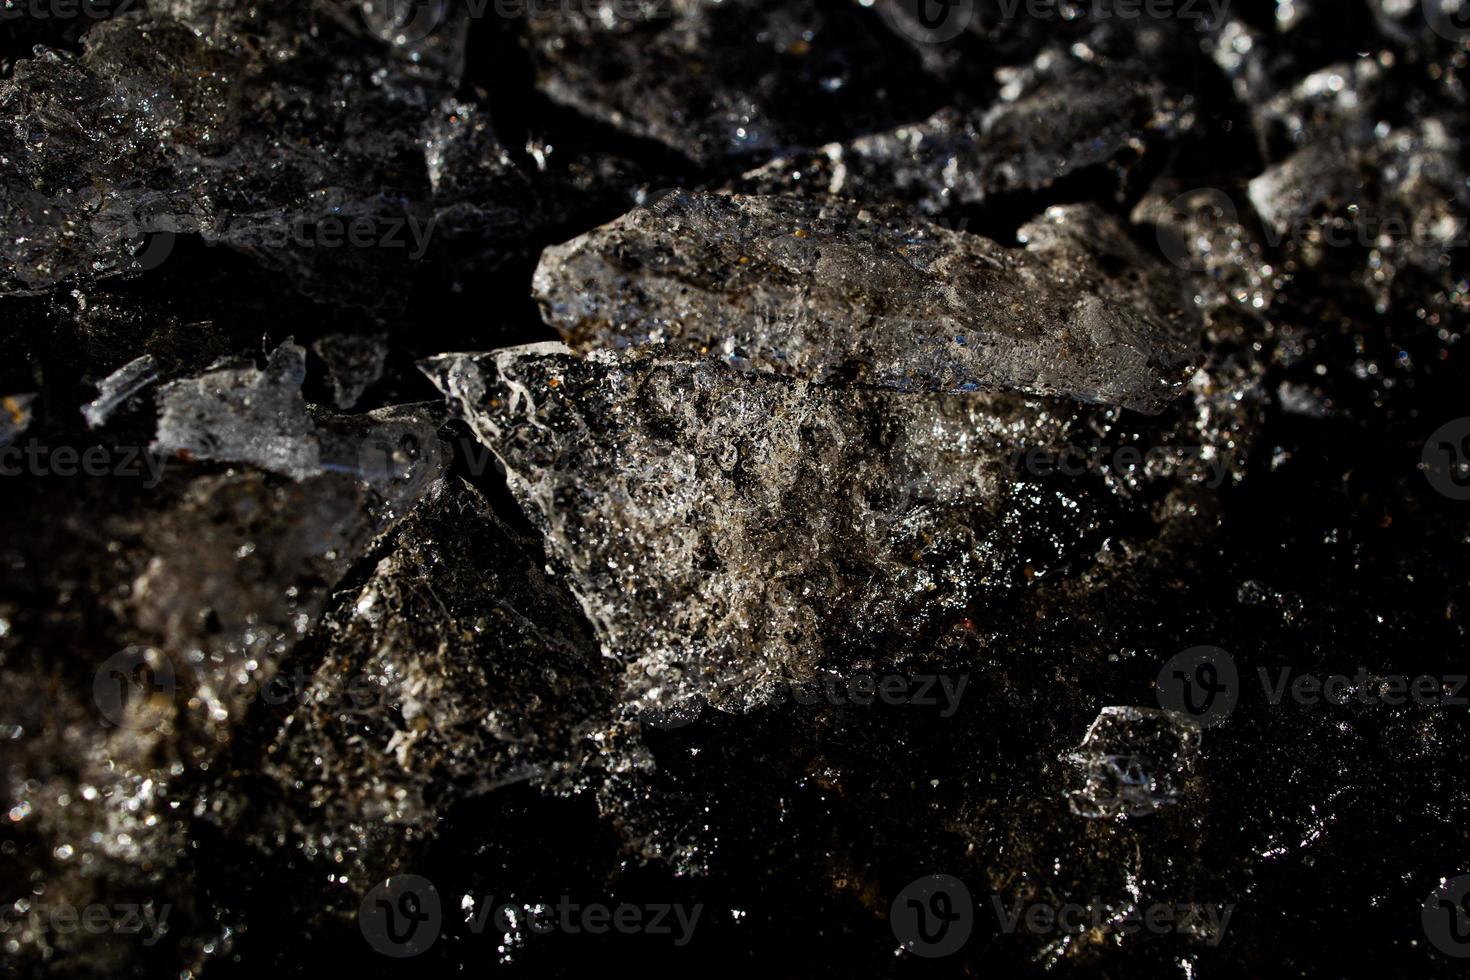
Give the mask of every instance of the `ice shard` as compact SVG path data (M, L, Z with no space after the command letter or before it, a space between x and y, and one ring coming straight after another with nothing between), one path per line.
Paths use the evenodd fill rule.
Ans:
M102 426L117 408L137 393L158 380L159 376L156 360L152 355L143 355L125 365L98 383L98 397L80 409L89 427L94 429Z
M1176 803L1185 789L1186 780L1195 771L1201 735L1199 728L1190 718L1165 710L1115 706L1103 708L1088 730L1080 745L1064 758L1081 776L1082 785L1066 794L1073 813L1086 818L1114 818L1150 816L1161 807Z

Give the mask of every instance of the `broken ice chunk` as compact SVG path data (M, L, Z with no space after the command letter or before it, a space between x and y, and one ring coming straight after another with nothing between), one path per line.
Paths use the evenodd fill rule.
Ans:
M222 796L200 789L211 774L248 796L255 785L236 765L221 762L234 738L256 739L250 723L281 661L313 627L340 580L413 505L354 478L327 473L298 483L242 466L223 473L160 466L149 481L126 479L13 480L7 481L6 561L0 569L6 643L4 784L10 798L37 801L22 831L32 844L7 857L6 870L53 895L143 895L171 910L169 935L203 936L218 926L214 910L201 901L187 842L200 816L242 827L217 810ZM42 953L60 968L7 970L6 976L139 976L93 934L16 929L7 932L6 962L42 962ZM49 861L63 847L75 860ZM72 591L64 604L51 600L65 589ZM270 804L253 794L251 804Z
M28 428L32 419L31 405L38 396L34 393L0 396L0 446L7 445Z
M1260 216L1269 240L1278 243L1313 270L1344 262L1382 311L1390 307L1396 278L1413 268L1453 291L1460 271L1450 260L1464 240L1470 197L1460 160L1460 142L1444 120L1427 117L1364 141L1350 117L1333 133L1327 134L1256 176L1248 185L1249 198ZM1405 298L1416 305L1425 298L1410 290Z
M963 391L985 388L1064 396L1156 413L1181 392L1195 365L1198 317L1184 305L1176 271L1142 255L1115 220L1090 205L1055 208L1020 230L1026 249L1007 248L980 236L953 232L895 209L866 209L846 201L815 202L790 196L728 196L681 191L544 253L533 287L549 321L579 350L662 343L721 356L732 366L825 382L846 381L908 390Z
M323 810L329 834L357 821L388 822L399 835L412 828L429 833L444 810L455 800L519 780L552 778L576 759L609 746L585 736L612 717L613 664L601 656L565 585L545 576L537 545L499 520L482 494L455 478L436 485L402 526L391 549L322 626L323 654L267 754L266 770L289 791L302 793L301 809Z
M661 357L647 351L601 352L582 360L556 344L486 354L441 355L424 368L506 469L510 490L546 533L548 552L564 569L606 652L626 665L627 704L661 710L704 695L737 709L759 702L780 680L805 677L819 664L841 665L859 657L930 655L977 604L1001 600L1052 572L1089 564L1103 538L1121 531L1122 513L1152 513L1141 487L1103 477L1093 456L1076 477L1038 477L1017 459L1030 446L1049 456L1093 438L1117 412L1064 401L993 392L953 395L828 386L736 370L707 359ZM1183 474L1139 470L1138 478L1170 485Z
M1252 234L1245 223L1255 224L1248 211L1243 215L1235 201L1245 199L1243 193L1232 196L1217 188L1187 187L1174 178L1158 180L1133 209L1131 220L1137 224L1153 226L1163 256L1180 268L1194 273L1198 299L1208 321L1214 321L1220 307L1230 305L1253 312L1268 308L1276 295L1276 274L1264 251L1260 233Z
M926 213L979 202L997 193L1045 188L1070 173L1124 156L1136 157L1150 132L1169 129L1178 117L1178 107L1157 82L1137 70L1097 67L1048 51L1046 72L1031 71L1029 90L984 109L945 109L919 123L822 147L817 153L778 159L741 177L735 188L746 193L818 192L870 202L908 201Z
M1250 200L1268 230L1283 238L1291 231L1294 223L1337 203L1355 199L1361 183L1347 146L1336 141L1311 144L1284 161L1269 168L1250 182L1248 189Z
M1200 744L1200 729L1186 716L1166 710L1117 706L1103 707L1077 748L1062 758L1081 772L1082 786L1066 793L1072 813L1083 817L1112 819L1151 815L1163 806L1175 803L1183 792L1187 778L1193 773Z
M312 349L326 364L334 393L334 402L339 409L348 410L354 407L367 389L381 378L387 354L387 346L382 335L363 336L348 334L331 334L317 341Z
M305 376L305 350L288 341L271 354L264 370L251 366L218 368L196 378L173 381L159 390L159 424L152 448L155 452L185 454L193 459L249 463L299 480L321 472L320 450L301 389Z
M372 316L385 317L408 302L404 260L420 258L432 223L423 153L423 126L432 108L456 88L468 19L458 3L416 4L419 27L434 28L395 57L384 42L381 17L364 18L361 4L332 2L221 3L214 0L179 0L94 25L77 56L39 49L0 80L0 294L37 295L67 280L78 282L151 272L170 259L176 235L196 235L252 256L301 291L360 306ZM519 214L527 196L496 198L506 214Z
M135 359L122 367L97 384L98 397L80 409L89 427L93 429L99 428L121 404L158 379L159 374L156 362L152 355L148 354Z
M712 165L727 157L770 156L796 146L808 146L884 129L935 109L933 88L921 77L916 59L864 14L778 0L639 0L627 3L597 0L566 9L532 7L526 22L526 48L536 73L536 85L548 98L630 134L660 142L702 164Z
M182 454L188 459L246 463L299 480L325 473L344 473L370 483L392 500L416 498L443 465L443 450L436 433L436 413L423 405L394 406L363 415L338 416L308 407L300 390L305 374L305 351L289 340L271 354L264 370L251 366L219 367L198 377L173 382L161 388L159 421L153 451Z

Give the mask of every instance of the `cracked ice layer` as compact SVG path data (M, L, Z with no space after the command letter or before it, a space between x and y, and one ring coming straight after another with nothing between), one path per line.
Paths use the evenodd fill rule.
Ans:
M1155 414L1179 394L1196 364L1198 317L1184 305L1176 272L1142 255L1115 221L1090 205L1053 208L1020 230L1027 247L1012 250L980 236L954 232L892 208L864 208L849 202L814 202L790 196L731 196L681 191L562 245L545 250L533 287L548 320L580 351L662 343L701 354L714 353L735 367L825 382L844 381L917 391L1010 390L1106 403Z
M737 371L707 360L659 358L646 352L601 353L584 360L553 343L489 354L441 355L424 369L506 467L511 489L544 533L607 652L626 666L627 702L665 708L693 695L714 695L729 706L753 705L784 679L800 679L822 664L841 666L874 654L897 661L934 652L970 615L1039 579L1091 563L1102 538L1151 513L1151 501L1191 482L1181 470L1157 471L1133 488L1108 480L1094 459L1077 478L1039 478L1017 462L1029 448L1054 453L1105 432L1118 411L1007 393L944 395L827 386ZM1179 444L1184 430L1163 426L1151 435L1162 445Z

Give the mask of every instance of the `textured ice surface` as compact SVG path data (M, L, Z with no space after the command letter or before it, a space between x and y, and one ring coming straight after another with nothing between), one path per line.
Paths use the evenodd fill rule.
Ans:
M1320 277L1361 289L1381 312L1396 302L1412 307L1453 308L1463 304L1463 247L1470 229L1470 192L1465 187L1459 128L1423 94L1393 85L1396 52L1307 68L1287 50L1272 48L1254 29L1233 20L1212 38L1214 57L1230 76L1237 94L1251 107L1255 133L1265 167L1241 187L1215 185L1210 192L1227 195L1251 238L1242 240L1246 249L1259 241ZM1414 39L1406 32L1398 40L1429 50L1428 37Z
M636 136L653 139L706 165L728 157L770 156L798 146L813 146L921 117L939 104L920 76L917 59L884 31L878 19L857 11L768 0L643 0L631 3L599 1L551 11L529 4L528 39L538 87L551 98Z
M739 179L735 188L745 193L822 193L869 202L911 202L927 213L980 202L994 194L1041 189L1080 169L1126 157L1137 159L1154 130L1168 130L1177 121L1178 107L1160 83L1133 66L1105 69L1050 50L1033 66L1009 73L1002 98L989 108L964 110L947 107L922 122L825 146L810 154L775 160Z
M1176 271L1142 255L1113 220L1092 207L1056 207L1022 229L1026 248L1007 248L977 235L954 232L898 211L785 196L725 196L680 191L564 245L546 250L533 284L546 316L577 350L668 343L681 350L718 355L734 366L826 382L841 380L910 390L965 391L982 388L1059 395L1156 412L1178 395L1196 363L1198 318L1185 304Z
M278 784L297 812L317 812L312 845L329 849L338 828L362 822L378 844L353 856L371 880L394 873L393 856L411 855L416 842L432 836L437 822L454 802L517 782L551 783L583 775L592 758L616 744L603 734L611 727L615 664L601 655L569 592L543 572L539 545L500 521L482 495L456 478L437 486L403 523L367 578L347 594L288 667L290 696L271 719L282 723L266 750L265 775ZM263 829L282 817L272 814L257 824Z
M466 17L455 11L424 41L401 45L375 31L358 6L329 0L274 0L248 5L212 0L181 0L100 24L87 34L81 55L45 50L0 81L0 232L0 294L36 294L58 284L151 272L168 262L182 234L244 252L309 292L386 317L402 301L403 270L426 254L438 223L432 159L443 156L444 126L455 127L464 107L450 99L459 76ZM462 179L476 186L453 195L445 238L477 242L484 262L514 247L508 236L524 232L525 182L481 126L475 169Z
M886 976L914 965L895 946L890 903L918 874L953 873L973 891L977 927L943 969L980 976L1458 976L1419 928L1424 895L1465 866L1467 713L1428 705L1296 704L1245 695L1196 752L1150 710L1099 707L1151 704L1161 661L1202 641L1230 649L1245 680L1262 668L1464 672L1466 515L1416 469L1430 431L1464 413L1464 254L1448 231L1462 207L1465 53L1443 2L1279 3L1223 29L1095 17L1098 8L904 0L645 4L581 3L463 24L457 2L152 0L86 37L57 20L0 26L0 384L4 448L103 449L114 471L153 436L156 406L192 440L243 448L237 460L166 457L161 477L0 475L0 922L5 974L85 979L401 973L365 943L355 915L368 884L405 871L429 874L447 903L443 935L411 968L427 975L584 976L626 957L632 937L465 931L463 899L707 903L691 949L636 937L651 976L746 962L781 975ZM358 405L422 397L410 356L549 336L526 289L534 254L676 187L722 188L778 154L769 174L836 213L893 203L1001 241L1048 205L1087 201L1135 219L1130 238L1177 261L1202 320L1200 365L1157 415L1021 391L904 391L864 384L868 356L802 333L781 342L820 369L798 370L771 353L772 325L819 307L898 321L891 352L924 377L932 338L882 302L912 305L939 234L854 237L822 224L772 237L768 213L644 236L594 295L607 319L672 316L692 338L769 300L767 322L731 319L760 349L592 350L632 335L598 329L566 351L440 359L433 369L483 440L505 456L513 496L469 439L441 488L437 412L413 405L342 418L330 338L384 336L390 354ZM959 711L767 696L776 682L888 672L969 674ZM1151 309L1133 259L1085 247L1065 262L1010 250L1065 310L1103 287ZM161 941L47 928L45 908L137 902L173 908ZM307 248L325 217L417 219L403 249ZM1240 903L1227 932L1130 930L1120 916L1157 904ZM187 398L164 405L156 382L123 400L95 431L77 410L144 354ZM994 898L1012 910L1093 903L1110 917L1075 935L990 925ZM264 353L292 336L327 366L323 376L275 385ZM1016 296L974 274L954 303L986 312ZM1036 362L1074 382L1108 360L1063 351ZM925 41L917 19L972 7L952 41ZM842 260L781 281L813 243ZM1236 221L1199 214L1212 189L1228 196ZM936 300L911 320L945 320Z
M1064 759L1081 773L1082 786L1066 794L1073 813L1090 818L1114 818L1148 816L1163 807L1177 802L1194 770L1201 736L1200 729L1187 717L1163 710L1116 706L1103 708L1087 731L1080 745Z
M314 625L334 586L379 536L412 506L406 495L393 500L352 476L329 474L295 482L252 470L191 474L177 463L156 487L141 479L103 478L31 484L13 493L9 503L49 517L46 529L12 537L0 578L0 602L6 625L7 731L1 789L14 807L6 834L19 847L9 861L7 883L42 880L51 902L135 902L169 903L177 962L192 962L217 928L217 911L193 887L189 823L211 803L195 798L192 785L238 733L280 660ZM86 932L56 932L39 911L17 917L6 955L32 967L47 959L63 965L60 975L126 973L136 967L137 948ZM78 581L91 586L73 598Z
M1209 479L1212 467L1238 452L1236 427L1207 412L1208 396L1200 395L1199 416L1151 436L1166 448L1207 432L1217 446L1186 459L1168 455L1121 473L1099 458L1068 459L1081 470L1069 477L1030 463L1094 443L1116 423L1115 411L1008 393L945 395L828 386L732 370L716 362L630 353L578 359L554 344L493 354L444 355L425 368L506 467L513 492L541 527L608 653L625 664L628 699L662 707L694 694L725 697L735 706L758 701L782 678L803 678L826 661L842 667L861 651L884 650L895 662L918 654L999 597L1088 562L1123 514L1145 515L1155 494Z
M1182 270L1195 274L1193 283L1207 323L1221 306L1232 306L1256 316L1274 301L1282 274L1271 264L1263 234L1249 227L1255 222L1247 203L1242 210L1243 192L1234 196L1218 188L1184 186L1174 181L1157 182L1133 209L1132 221L1153 229L1164 256Z
M1352 117L1342 120L1337 131L1305 146L1250 181L1248 194L1269 235L1289 244L1307 266L1317 268L1366 254L1354 275L1382 309L1388 305L1395 277L1414 268L1450 288L1458 275L1451 259L1470 239L1470 191L1466 187L1460 162L1460 142L1442 119L1422 119L1359 142L1350 130L1358 122Z

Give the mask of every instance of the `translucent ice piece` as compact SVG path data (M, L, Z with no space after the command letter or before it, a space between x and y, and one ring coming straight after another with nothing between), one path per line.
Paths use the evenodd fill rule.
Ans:
M1025 249L1007 248L980 236L954 232L896 210L863 208L847 201L815 202L791 196L728 196L679 191L561 246L546 249L533 284L546 316L576 350L668 343L686 351L719 356L732 366L825 382L843 381L920 391L1014 390L1118 405L1154 414L1181 392L1195 365L1198 317L1184 305L1177 271L1144 256L1114 220L1090 205L1055 208L1022 229Z
M1118 706L1103 707L1077 748L1063 758L1081 772L1082 787L1066 793L1072 813L1085 817L1110 819L1145 816L1179 800L1187 777L1193 772L1200 743L1200 729L1186 716L1165 710Z

